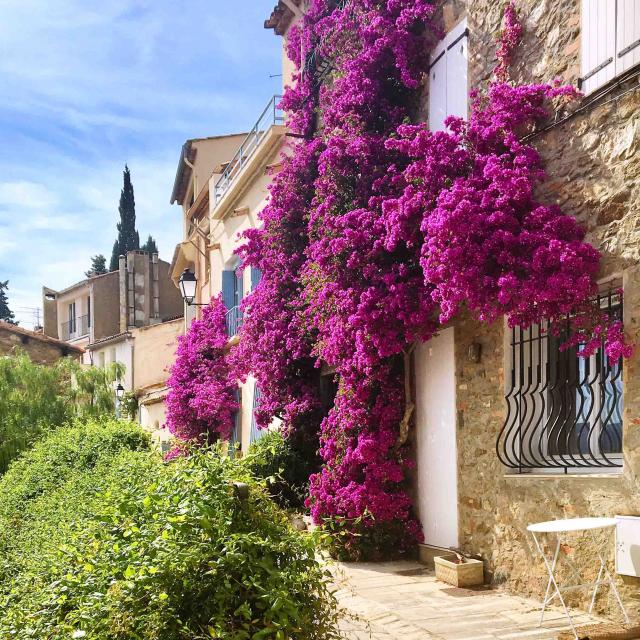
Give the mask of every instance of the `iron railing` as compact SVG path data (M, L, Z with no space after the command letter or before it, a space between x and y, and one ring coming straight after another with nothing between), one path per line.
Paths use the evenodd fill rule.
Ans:
M242 143L216 183L214 190L214 198L215 204L222 198L258 148L272 126L284 124L285 120L284 112L279 107L282 95L274 95L265 108L250 132Z
M85 315L70 320L61 324L61 340L66 341L86 336L89 334L90 327L89 316Z
M304 61L303 76L312 76L312 84L315 89L322 85L325 80L334 68L334 61L328 58L321 53L326 47L329 38L332 34L329 34L320 39L315 45L307 54ZM349 2L349 0L334 0L331 10L344 10Z
M237 335L242 325L242 320L243 318L241 310L239 306L236 306L227 311L226 316L226 322L227 334L229 338L231 338Z
M568 318L565 326L558 336L552 335L546 323L524 329L517 327L511 331L509 387L506 397L507 416L497 441L497 454L504 466L522 473L534 470L558 470L567 474L573 469L614 469L622 466L622 423L623 405L622 362L609 362L602 342L595 354L585 357L579 356L580 346L567 348L561 347L570 333L572 319ZM598 297L599 307L613 319L622 319L622 300L619 294L611 293Z

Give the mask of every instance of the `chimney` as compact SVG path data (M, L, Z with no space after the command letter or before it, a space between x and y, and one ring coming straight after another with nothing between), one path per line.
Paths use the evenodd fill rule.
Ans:
M127 331L128 325L128 298L127 291L128 285L127 278L126 257L120 254L119 259L119 322L120 332L123 333Z
M159 322L160 320L159 288L159 258L158 253L152 253L152 296L153 298L152 323Z

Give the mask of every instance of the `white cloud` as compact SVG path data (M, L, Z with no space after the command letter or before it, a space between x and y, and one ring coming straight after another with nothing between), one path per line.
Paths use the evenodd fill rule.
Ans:
M54 193L43 184L26 181L0 183L0 207L15 207L31 209L40 209L50 207L56 205L56 197Z
M279 72L280 40L261 26L273 2L191 0L188 4L154 0L0 0L0 136L3 152L0 156L0 280L10 279L9 297L11 306L39 307L42 284L61 289L82 278L93 254L102 253L109 259L115 235L123 166L130 164L136 198L137 225L143 242L150 232L157 240L162 258L169 260L182 232L180 209L168 205L181 146L186 138L248 130L271 94L279 91L279 79L269 79L269 74Z

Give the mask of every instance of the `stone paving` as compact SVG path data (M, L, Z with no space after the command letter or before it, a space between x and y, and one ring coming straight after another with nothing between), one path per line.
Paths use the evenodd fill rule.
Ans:
M543 627L539 628L539 603L499 591L483 588L476 590L457 588L435 580L434 574L422 565L411 562L341 564L333 566L338 599L346 613L342 628L348 640L412 640L425 639L450 640L551 640L561 631L569 628L561 610L553 607L548 610ZM575 612L575 623L585 624L599 620Z

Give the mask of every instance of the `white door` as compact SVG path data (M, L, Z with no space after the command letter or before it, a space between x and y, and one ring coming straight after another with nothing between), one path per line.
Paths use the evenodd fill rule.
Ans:
M423 529L426 544L445 548L458 546L458 514L455 373L454 348L454 328L447 328L431 340L419 346L415 353L418 496L418 513Z

